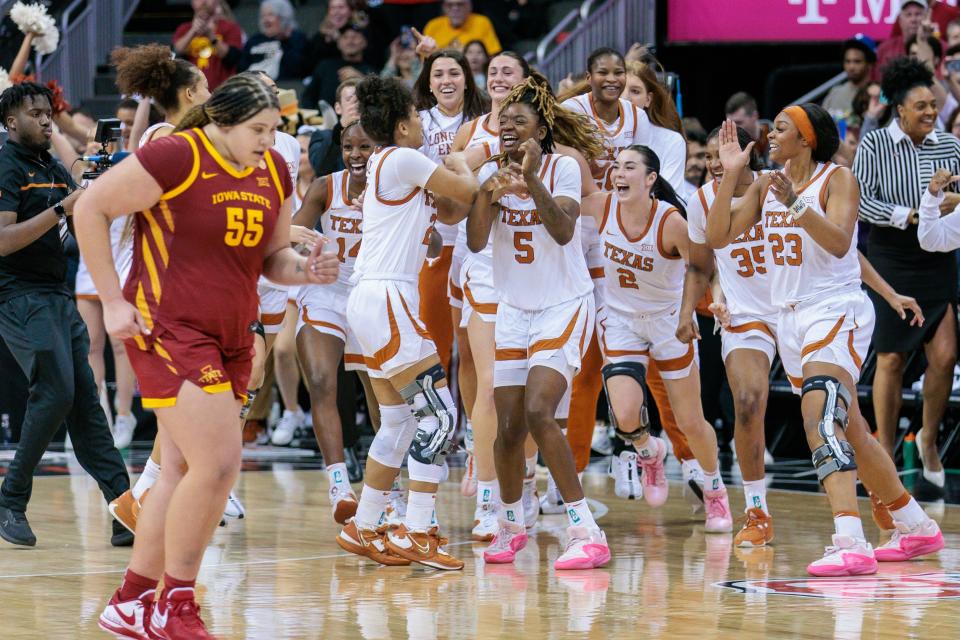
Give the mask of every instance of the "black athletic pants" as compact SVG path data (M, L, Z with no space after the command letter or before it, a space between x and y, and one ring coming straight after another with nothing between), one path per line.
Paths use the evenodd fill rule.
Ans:
M97 482L107 501L113 500L129 488L129 478L121 455L114 446L88 360L89 336L74 302L66 293L37 293L21 295L0 303L0 334L29 382L29 394L18 446L13 460L0 488L0 505L16 511L25 511L31 495L34 471L53 436L65 420L79 463Z

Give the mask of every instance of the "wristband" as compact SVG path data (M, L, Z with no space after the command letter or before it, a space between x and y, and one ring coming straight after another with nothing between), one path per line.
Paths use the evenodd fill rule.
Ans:
M788 212L790 216L794 221L799 220L808 208L806 203L799 197L797 197L793 204L788 208Z
M67 217L67 213L64 206L62 200L53 206L53 209L57 215L61 220L65 220Z

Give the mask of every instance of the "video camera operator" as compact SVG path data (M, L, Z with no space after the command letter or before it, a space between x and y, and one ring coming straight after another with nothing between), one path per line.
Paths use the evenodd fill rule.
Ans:
M7 88L0 96L0 120L8 133L8 140L0 149L0 335L29 381L29 395L19 443L0 490L0 536L12 544L34 546L37 541L24 514L32 492L33 473L54 434L65 420L80 465L96 479L107 503L130 488L125 465L113 442L88 360L89 337L66 284L67 263L63 245L67 232L67 220L80 193L68 170L48 153L53 127L51 90L30 82ZM112 544L117 547L132 544L132 535L114 521Z

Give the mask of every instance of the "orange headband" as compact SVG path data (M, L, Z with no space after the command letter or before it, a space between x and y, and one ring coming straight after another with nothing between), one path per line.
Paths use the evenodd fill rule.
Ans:
M793 105L784 109L784 113L791 118L801 135L808 143L814 151L817 147L817 139L815 131L809 117L803 108L798 105Z

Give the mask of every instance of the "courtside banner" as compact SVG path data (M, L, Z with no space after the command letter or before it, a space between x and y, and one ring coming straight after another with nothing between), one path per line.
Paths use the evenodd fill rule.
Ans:
M672 42L729 42L842 41L860 32L878 41L888 37L899 12L901 0L667 0L668 40ZM955 5L955 0L947 4Z

